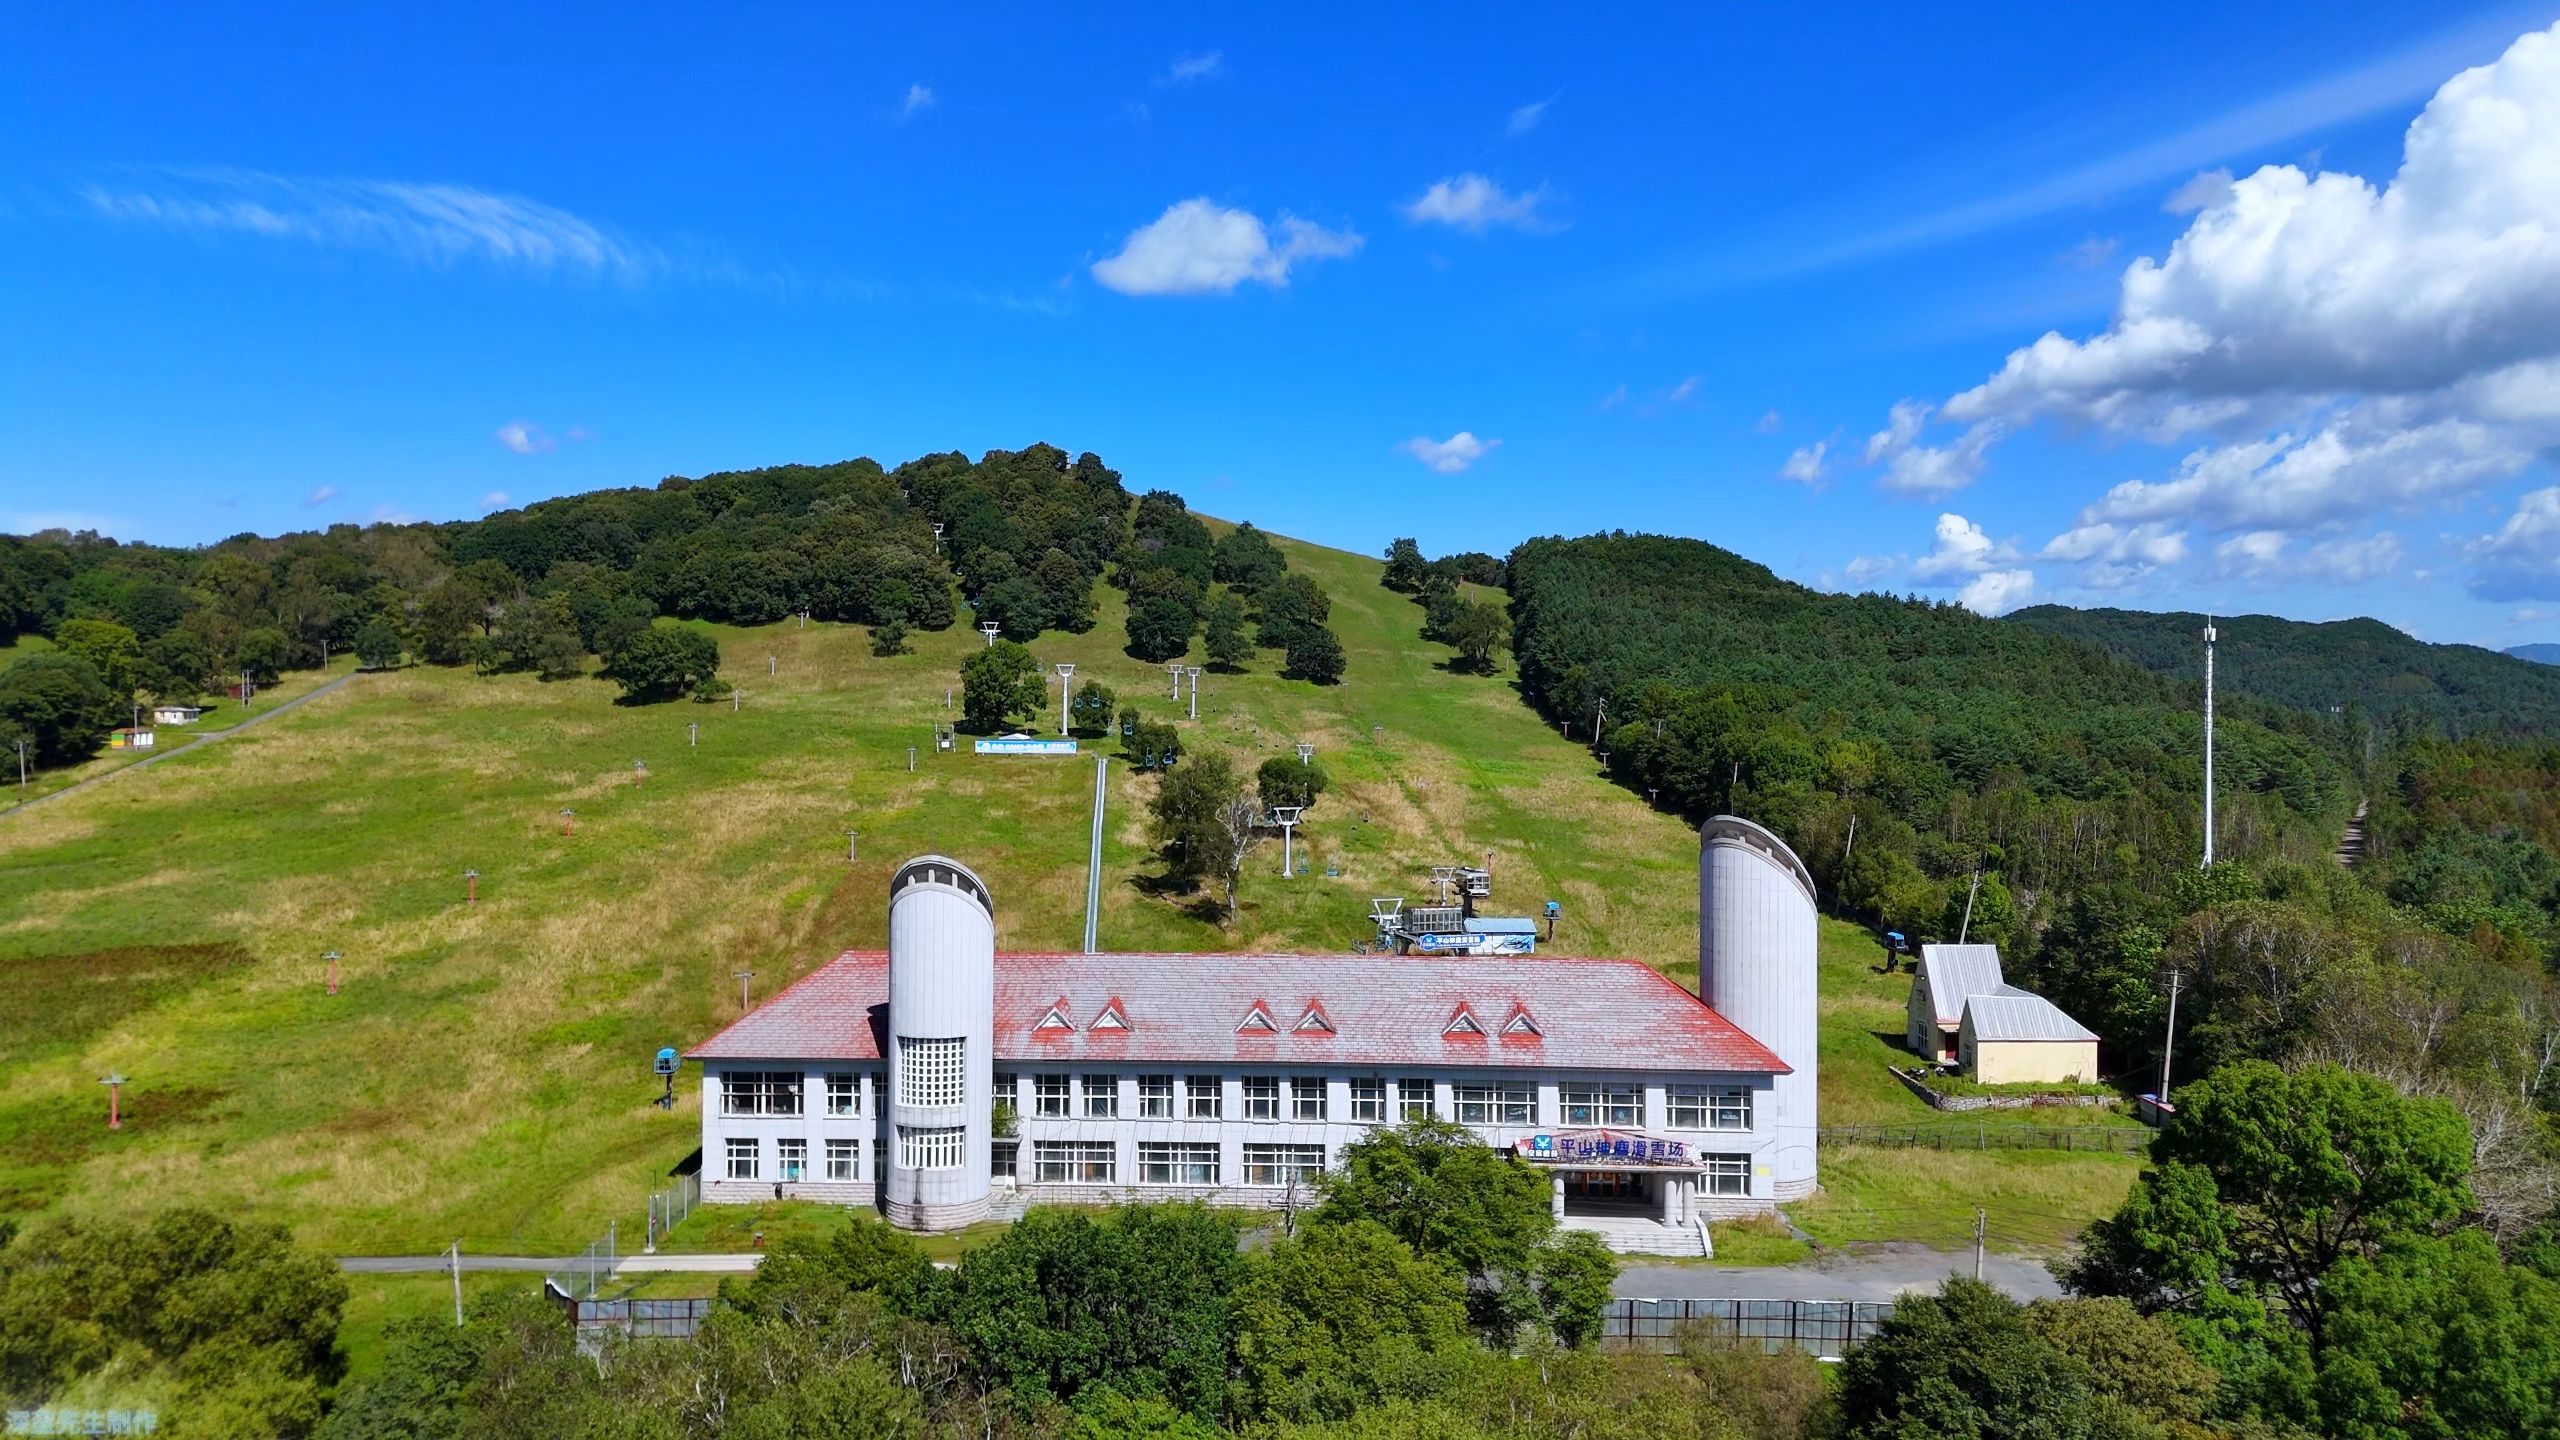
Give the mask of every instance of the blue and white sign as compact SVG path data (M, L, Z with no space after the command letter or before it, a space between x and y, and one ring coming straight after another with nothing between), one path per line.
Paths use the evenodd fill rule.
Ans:
M1686 1142L1604 1130L1535 1135L1515 1141L1515 1151L1523 1159L1551 1163L1569 1161L1622 1161L1633 1164L1686 1166L1691 1163Z
M1073 739L1010 736L975 740L974 753L1001 755L1052 755L1073 756L1078 753L1078 742Z

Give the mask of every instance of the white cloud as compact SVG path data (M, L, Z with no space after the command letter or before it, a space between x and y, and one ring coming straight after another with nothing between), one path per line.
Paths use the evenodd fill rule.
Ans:
M1526 134L1540 124L1555 97L1551 97L1519 106L1510 112L1506 126L1507 134L1514 137Z
M1546 198L1545 188L1513 194L1483 175L1464 173L1437 181L1401 210L1411 223L1439 223L1478 233L1493 227L1503 226L1532 231L1553 228L1539 208Z
M2119 238L2090 235L2058 257L2066 264L2080 269L2096 269L2103 266L2115 255L2120 243Z
M1160 79L1159 84L1181 85L1219 76L1223 73L1223 52L1218 50L1178 55L1171 63L1166 74Z
M2182 184L2162 201L2162 209L2166 214L2190 215L2223 202L2228 198L2233 184L2233 174L2224 167L2198 173Z
M1443 442L1425 437L1416 437L1405 442L1399 447L1435 472L1453 475L1464 471L1501 444L1499 439L1481 439L1462 429Z
M2387 531L2361 536L2339 536L2297 546L2296 537L2284 531L2260 530L2238 533L2215 546L2211 568L2219 577L2261 585L2296 584L2363 585L2399 572L2406 552L2398 536Z
M1278 222L1280 237L1277 245L1261 220L1246 210L1220 207L1203 196L1175 203L1160 218L1130 233L1119 252L1091 266L1091 273L1105 287L1130 295L1225 293L1246 282L1285 286L1291 267L1299 261L1345 257L1359 249L1363 238L1348 230L1332 231L1284 214Z
M556 441L540 427L523 421L513 421L499 427L494 433L497 440L505 448L518 455L528 455L545 452L555 448Z
M1999 615L2026 603L2034 595L2034 572L2020 564L2021 556L2013 544L1992 539L1978 524L1954 513L1942 513L1935 523L1933 548L1928 554L1906 564L1902 557L1859 556L1846 567L1849 580L1859 584L1903 568L1913 581L1933 587L1958 586L1958 602L1984 615Z
M1862 584L1893 572L1905 563L1904 556L1868 556L1862 555L1852 559L1845 568L1846 578L1854 584Z
M1781 467L1779 473L1782 479L1819 489L1826 481L1828 440L1819 440L1810 446L1799 448L1791 452Z
M2468 548L2475 569L2468 588L2476 597L2491 601L2560 600L2560 487L2546 487L2523 496L2515 512L2496 534L2483 537Z
M467 259L545 272L582 274L636 284L665 272L670 264L657 250L619 237L567 211L527 199L453 183L296 178L235 169L152 172L120 188L90 184L81 194L96 212L114 219L198 232L228 232L340 247L383 251L423 263L441 265Z
M2038 553L2038 559L2077 564L2081 583L2092 588L2117 588L2143 579L2160 569L2181 562L2187 555L2187 533L2161 522L2123 525L2100 521L2082 524L2052 539Z
M2008 569L1984 572L1965 584L1958 593L1958 602L1979 614L1990 616L2003 615L2026 604L2033 598L2035 586L2034 573L2025 569Z
M1976 575L2019 558L2014 547L1991 540L1978 524L1954 513L1942 513L1935 522L1935 548L1910 567L1914 578L1923 581L1941 581L1960 575Z
M1667 391L1664 398L1666 404L1675 405L1683 404L1695 396L1702 382L1702 376L1691 375L1683 378Z
M1924 402L1907 399L1895 403L1890 409L1887 428L1871 436L1867 443L1864 455L1865 463L1872 465L1905 448L1916 438L1934 407Z
M934 106L938 98L932 89L920 83L914 83L908 87L898 113L898 119L903 122Z
M1755 428L1756 432L1762 435L1775 434L1781 427L1782 423L1780 413L1773 409L1764 413L1756 423Z
M1878 487L1892 494L1924 498L1941 496L1970 485L1980 474L1989 448L2004 433L1998 425L1986 422L1971 427L1946 447L1907 446L1891 453L1884 476L1879 477Z
M338 496L339 492L334 486L323 484L313 489L301 503L304 509L316 508L327 503Z
M479 509L485 514L509 508L513 502L507 491L490 491L481 498Z

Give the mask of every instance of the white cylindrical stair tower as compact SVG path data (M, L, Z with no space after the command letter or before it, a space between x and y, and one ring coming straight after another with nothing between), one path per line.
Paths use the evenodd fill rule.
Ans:
M889 997L887 1015L887 1159L881 1192L888 1220L902 1227L924 1230L954 1229L986 1217L990 1193L994 932L991 897L980 877L947 856L927 855L904 863L891 880L889 908Z
M1770 1166L1771 1198L1788 1201L1808 1194L1816 1187L1817 1089L1817 980L1815 888L1806 867L1779 838L1756 822L1718 815L1701 829L1699 998L1771 1050L1791 1069L1774 1079L1770 1148L1763 1153Z

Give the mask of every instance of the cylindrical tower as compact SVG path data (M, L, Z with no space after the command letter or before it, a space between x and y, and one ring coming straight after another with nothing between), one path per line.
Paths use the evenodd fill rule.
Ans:
M989 1205L991 1160L994 927L991 897L983 882L965 866L941 855L911 859L896 872L890 884L886 1171L882 1191L888 1220L903 1227L927 1230L955 1228L985 1218Z
M1717 816L1701 829L1699 998L1777 1054L1792 1070L1773 1080L1770 1163L1773 1198L1793 1200L1811 1192L1816 1184L1817 1082L1817 980L1815 887L1805 866L1777 836L1756 823L1733 816Z

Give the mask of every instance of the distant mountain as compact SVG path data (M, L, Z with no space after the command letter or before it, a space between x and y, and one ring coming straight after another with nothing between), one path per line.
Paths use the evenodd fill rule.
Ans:
M2502 652L2508 656L2548 665L2560 665L2560 643L2536 643L2511 647Z
M2428 644L2371 618L2311 624L2262 615L2218 617L2218 685L2225 691L2315 712L2357 705L2373 720L2387 723L2405 714L2454 735L2493 733L2541 734L2560 731L2560 669L2530 664L2528 658L2560 660L2560 646L2524 647L2542 655L2502 654L2477 646ZM2038 606L2014 612L2007 620L2040 632L2087 641L2158 674L2200 678L2202 614Z

